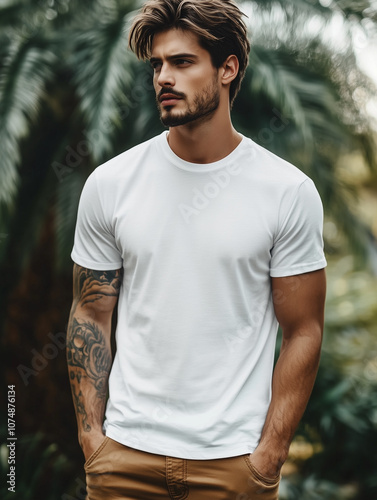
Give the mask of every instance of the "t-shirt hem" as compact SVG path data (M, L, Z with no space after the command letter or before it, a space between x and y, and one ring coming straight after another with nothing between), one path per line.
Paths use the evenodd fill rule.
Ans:
M327 262L325 258L323 258L318 261L308 264L302 264L294 266L287 268L280 268L270 269L270 277L284 277L301 274L318 270L325 268L327 266Z
M133 442L128 442L126 438L122 437L109 426L106 430L106 436L123 445L141 451L148 453L176 458L191 460L210 460L228 458L249 454L255 450L257 444L249 443L243 443L233 447L221 447L221 449L215 448L216 449L205 448L190 450L178 447L171 448L163 444L160 446L149 442L147 443L140 443L136 446Z
M83 258L79 256L73 251L71 255L71 259L79 266L98 271L103 271L116 270L121 268L123 264L121 261L113 263L105 262L95 262L88 259Z

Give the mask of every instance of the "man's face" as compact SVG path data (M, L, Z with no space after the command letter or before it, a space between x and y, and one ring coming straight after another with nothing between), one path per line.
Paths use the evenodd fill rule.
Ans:
M218 70L213 66L209 52L200 46L196 35L186 31L172 29L155 35L153 42L150 61L154 71L154 85L156 93L156 97L162 123L166 126L173 127L188 124L198 120L202 121L210 119L219 106L220 100L220 88L218 80Z

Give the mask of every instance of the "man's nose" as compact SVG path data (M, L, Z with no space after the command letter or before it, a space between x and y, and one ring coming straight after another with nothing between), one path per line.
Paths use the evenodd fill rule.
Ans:
M164 87L173 87L175 84L175 80L173 72L171 66L168 64L162 64L158 77L157 82L159 86Z

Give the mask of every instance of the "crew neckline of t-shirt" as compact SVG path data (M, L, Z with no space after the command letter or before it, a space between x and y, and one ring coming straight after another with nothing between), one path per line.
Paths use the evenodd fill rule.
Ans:
M191 172L200 173L212 172L213 171L218 170L227 166L237 158L246 144L246 137L241 134L239 134L242 138L240 143L230 154L218 161L204 164L192 163L182 159L174 153L169 144L167 139L168 131L164 131L160 136L159 141L163 151L164 155L168 157L169 161L175 166L183 170Z

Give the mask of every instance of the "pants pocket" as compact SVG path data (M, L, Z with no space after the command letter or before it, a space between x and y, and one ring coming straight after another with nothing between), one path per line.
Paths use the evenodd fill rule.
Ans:
M110 438L106 436L105 435L104 439L100 445L88 458L84 465L84 470L86 471L92 464L95 460L100 454L105 447L108 442Z
M244 458L253 478L267 487L275 487L280 484L281 476L280 474L274 478L270 478L263 475L253 466L250 460L250 455L245 455Z

